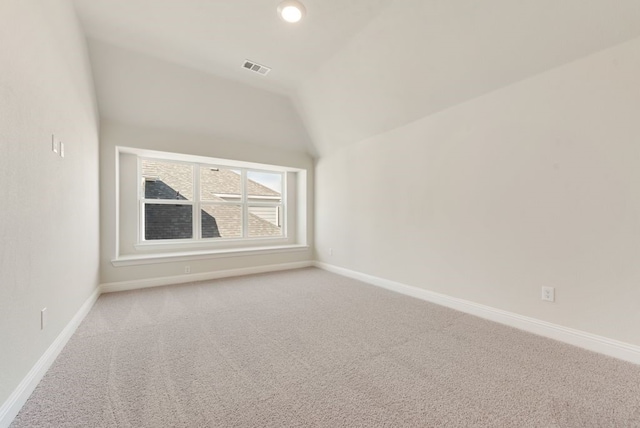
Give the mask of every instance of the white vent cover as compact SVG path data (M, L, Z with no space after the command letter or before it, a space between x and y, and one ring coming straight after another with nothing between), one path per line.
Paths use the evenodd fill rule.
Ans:
M243 69L249 70L264 76L268 74L271 70L271 68L265 66L254 62L249 60L245 60L242 66Z

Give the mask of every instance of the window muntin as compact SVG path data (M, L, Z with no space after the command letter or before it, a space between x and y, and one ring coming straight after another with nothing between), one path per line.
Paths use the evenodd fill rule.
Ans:
M140 194L141 217L140 228L140 241L160 242L207 241L269 238L273 239L286 238L284 223L286 185L285 172L262 171L251 169L144 158L139 158L142 187Z

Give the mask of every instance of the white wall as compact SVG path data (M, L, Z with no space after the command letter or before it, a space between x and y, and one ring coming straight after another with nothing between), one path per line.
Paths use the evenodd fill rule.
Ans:
M218 140L256 144L279 149L307 152L311 150L310 140L291 102L286 96L270 92L125 49L91 39L89 43L91 60L94 70L96 90L101 119L134 124L142 126L210 136ZM248 73L238 65L238 73ZM255 74L256 79L268 78Z
M116 221L116 146L135 148L277 165L308 170L308 192L307 221L310 225L305 242L312 246L313 192L313 161L308 153L310 140L291 102L287 97L200 72L192 69L90 39L90 54L95 76L96 91L100 107L101 129L100 141L101 185L101 283L109 283L180 275L184 273L185 262L167 262L151 265L114 267L111 262L117 253L116 242L118 228ZM222 270L310 260L312 250L291 252L293 253L188 261L192 274Z
M316 166L316 241L319 261L325 262L619 340L640 345L640 153L640 39L636 39L464 103L341 148L326 149ZM540 286L556 286L556 303L540 301ZM326 74L318 78L331 81Z
M85 41L69 1L3 0L0 5L0 198L3 202L0 217L0 403L4 402L97 286L99 269L98 127L91 75L86 53ZM56 134L65 144L66 157L62 159L51 151L51 134ZM48 307L48 327L40 331L40 309Z

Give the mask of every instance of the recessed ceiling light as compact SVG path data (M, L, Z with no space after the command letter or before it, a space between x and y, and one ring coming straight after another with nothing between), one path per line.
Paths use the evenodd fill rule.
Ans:
M277 9L279 14L282 19L286 21L291 23L295 23L301 20L304 16L306 12L306 9L302 3L296 0L285 0L279 4Z

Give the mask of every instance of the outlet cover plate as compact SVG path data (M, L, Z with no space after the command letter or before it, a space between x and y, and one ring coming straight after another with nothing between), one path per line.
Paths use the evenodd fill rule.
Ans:
M541 297L543 301L555 302L555 289L552 287L542 287L542 295Z

